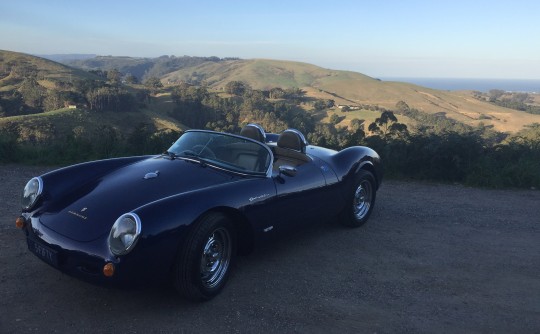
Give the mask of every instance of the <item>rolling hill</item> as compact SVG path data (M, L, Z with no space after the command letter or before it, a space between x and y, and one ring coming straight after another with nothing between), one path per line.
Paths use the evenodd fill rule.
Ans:
M404 101L411 107L427 113L444 114L448 117L469 125L475 126L482 123L502 132L517 132L526 125L540 121L540 116L501 107L476 99L471 91L444 91L423 87L408 83L383 81L355 72L326 69L306 63L265 59L222 59L215 57L186 57L163 56L156 58L109 57L98 57L69 63L84 69L108 69L115 68L139 75L154 75L160 77L165 85L173 85L180 82L186 82L194 84L204 84L218 91L222 90L229 81L242 81L248 83L252 88L264 90L275 87L288 88L302 88L308 97L334 100L336 104L347 105L374 105L394 110L397 101ZM344 119L341 125L347 125L352 118L362 118L368 120L377 116L365 112L337 113ZM410 120L404 119L404 123L415 123ZM537 102L540 98L535 96Z
M99 79L98 77L86 71L77 68L71 67L43 58L10 51L0 50L0 92L5 92L18 89L23 82L30 74L35 75L41 86L48 87L54 87L56 82L63 81L67 82L78 79Z
M366 106L378 106L395 111L397 101L404 101L408 106L426 113L441 114L466 124L476 126L480 124L491 125L497 131L514 133L531 123L540 123L540 116L501 107L476 99L471 91L444 91L427 88L408 83L384 81L354 72L327 69L305 63L264 59L222 59L215 57L185 57L164 56L156 58L112 57L99 57L77 60L71 64L80 68L68 66L45 59L15 52L0 50L0 94L8 95L20 89L28 71L36 73L38 83L45 89L59 89L58 82L69 82L77 80L104 80L86 71L90 69L119 69L124 74L136 72L141 75L152 73L158 75L167 87L180 82L203 84L220 93L229 81L243 81L255 89L267 90L274 87L289 88L301 88L310 98L335 100L336 105L359 106L359 110L343 112L337 107L321 120L327 121L331 113L337 113L341 119L340 125L348 125L353 118L365 119L366 123L374 120L379 113L367 110ZM139 113L123 113L124 125L143 123L153 124L158 129L169 128L177 130L185 127L169 117L172 105L168 96L164 95ZM39 129L40 122L45 122L48 115L59 120L58 115L63 109L58 112L14 117L0 117L0 126L6 125ZM83 125L82 120L87 111L83 109L68 113L61 119L74 127ZM116 116L103 114L94 121L117 128L123 128ZM400 115L400 121L410 125L415 121ZM50 121L53 128L67 128Z
M494 129L503 132L517 132L526 125L540 121L540 116L501 107L476 99L470 91L441 91L402 82L386 82L356 72L331 70L304 63L262 59L252 60L235 60L219 62L208 62L195 66L181 69L163 76L163 83L175 83L181 81L190 82L194 76L216 90L222 90L226 83L234 80L248 82L254 89L268 89L274 87L281 87L285 88L296 87L303 89L307 96L324 99L333 99L337 104L348 105L377 105L394 111L397 101L404 101L411 107L427 113L441 113L460 122L474 126L480 124L493 125ZM357 117L357 113L339 113L345 117L344 124L353 117Z
M158 95L152 99L152 103L146 107L136 112L108 113L98 113L89 111L84 105L80 105L76 108L63 108L46 112L31 109L20 96L25 84L29 78L35 78L35 91L42 96L50 92L73 93L76 89L74 83L88 81L103 81L104 79L86 71L55 62L47 59L15 52L0 50L0 135L15 135L20 141L43 142L55 137L70 134L86 137L93 136L104 128L110 127L125 135L129 134L133 129L142 124L148 125L155 131L171 130L179 131L186 127L168 116L172 106L169 95Z

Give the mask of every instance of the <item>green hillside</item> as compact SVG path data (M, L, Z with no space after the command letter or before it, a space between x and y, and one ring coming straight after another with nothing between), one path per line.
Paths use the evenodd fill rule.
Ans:
M185 82L196 85L205 85L217 91L222 91L227 83L233 81L247 82L253 89L266 90L276 87L287 88L300 88L306 92L307 97L318 99L333 99L337 105L358 106L377 106L395 111L396 102L403 101L412 108L431 114L443 114L450 118L468 125L475 126L482 124L492 127L498 131L515 133L527 125L540 122L540 116L505 108L474 98L473 92L454 92L431 89L407 83L382 81L356 72L325 69L314 65L298 62L263 59L244 60L240 59L222 59L215 57L162 56L157 58L109 57L98 57L70 63L84 69L96 69L109 70L115 68L126 74L130 73L140 78L152 76L160 77L164 84L173 86L181 82ZM364 110L364 112L342 113L336 108L336 112L343 119L341 125L348 125L351 119L364 115L377 117ZM404 118L407 124L415 123Z
M184 56L180 57L172 56L162 56L155 58L150 58L106 56L97 56L93 58L69 61L64 64L86 70L111 70L115 69L126 75L130 74L138 78L139 81L143 81L151 77L160 77L174 71L184 68L196 66L206 62L214 63L223 61L217 57L196 57Z
M237 133L246 122L257 122L269 131L278 133L288 128L295 128L305 133L309 143L339 150L350 146L365 145L377 150L385 164L385 174L390 177L402 177L500 187L540 187L539 153L540 131L540 114L537 96L491 92L487 94L439 91L401 82L386 82L353 72L330 70L304 63L258 59L252 60L161 57L151 61L151 73L164 73L160 78L152 77L141 85L118 69L97 69L94 75L43 59L13 52L0 51L0 162L62 164L118 156L160 153L187 128L200 128ZM130 58L106 58L93 61L119 65L131 62Z
M96 76L83 70L71 67L42 58L15 52L0 50L0 91L5 92L18 89L20 86L29 75L34 75L40 84L46 87L54 87L55 84L62 81L67 82L79 79L99 79Z
M226 84L232 81L242 81L259 90L268 90L275 87L303 89L308 99L334 100L336 107L328 113L320 114L319 120L328 121L334 112L341 119L339 126L348 126L353 118L365 119L368 123L378 117L378 113L373 111L374 106L396 111L396 102L403 101L410 107L426 113L442 115L468 125L475 126L482 124L493 127L497 131L514 133L533 123L540 123L540 116L498 106L474 97L472 92L455 92L435 90L407 83L382 81L356 72L325 69L314 65L298 62L263 59L242 60L238 59L222 59L215 57L184 57L165 56L154 58L114 57L98 57L72 62L78 69L41 58L9 51L0 51L0 116L8 117L14 115L29 114L56 109L43 104L49 101L43 97L51 93L60 93L64 104L56 107L60 108L67 104L85 103L88 87L78 87L86 82L103 82L108 79L90 73L85 70L118 70L121 75L137 73L141 75L157 74L165 85L173 87L181 82L206 86L217 92L223 91ZM145 106L154 113L153 119L167 118L171 111L171 104L163 103ZM122 89L134 95L145 87L122 85ZM401 115L400 120L410 126L416 122ZM343 112L338 105L351 107L352 111Z
M498 131L507 132L517 132L527 125L540 122L540 116L497 106L474 98L472 92L454 92L431 89L407 83L382 81L356 72L331 70L304 63L297 62L259 59L252 60L233 60L216 63L208 62L196 66L184 68L163 76L162 82L170 84L185 82L197 84L202 82L217 90L222 90L229 81L244 81L255 89L269 89L273 87L291 88L296 87L306 91L308 97L323 99L333 99L337 104L351 106L374 105L395 111L397 101L403 101L411 107L427 113L436 114L444 113L448 117L475 127L480 124L491 125ZM353 118L358 116L355 113L342 113L344 126Z
M168 115L173 108L169 94L160 94L146 98L146 103L135 106L136 101L133 96L132 110L117 112L101 112L89 109L87 98L88 93L100 88L121 91L126 96L135 95L146 87L125 85L119 88L111 87L106 78L42 58L15 52L0 50L0 136L14 136L19 142L42 143L49 143L68 136L93 140L105 129L112 129L120 136L126 137L138 127L144 126L153 133L169 130L179 131L185 127Z

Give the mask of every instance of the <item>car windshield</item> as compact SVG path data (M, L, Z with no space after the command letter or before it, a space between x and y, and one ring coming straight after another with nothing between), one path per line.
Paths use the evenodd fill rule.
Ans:
M266 175L270 167L272 160L272 154L269 148L264 144L238 136L229 134L210 131L194 130L186 131L166 152L170 155L177 157L195 160L236 172L242 173Z

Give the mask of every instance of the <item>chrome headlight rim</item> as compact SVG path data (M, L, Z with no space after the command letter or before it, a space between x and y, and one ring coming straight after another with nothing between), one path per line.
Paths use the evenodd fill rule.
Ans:
M141 231L141 226L142 226L140 217L137 214L130 212L121 215L115 222L111 228L108 239L108 244L110 252L116 256L125 255L132 251L136 244L139 238ZM118 241L119 236L114 236L115 231L122 222L126 218L134 222L135 226L134 233L132 233L133 237L131 242L127 245L124 244L122 248L118 248L113 247L111 241L114 240Z
M41 195L43 190L43 182L42 178L38 176L39 177L34 177L27 182L23 190L21 198L21 204L23 211L29 211L34 207ZM31 193L26 195L27 188L31 186L37 188ZM31 198L28 203L24 202L29 198ZM37 181L37 187L35 184Z

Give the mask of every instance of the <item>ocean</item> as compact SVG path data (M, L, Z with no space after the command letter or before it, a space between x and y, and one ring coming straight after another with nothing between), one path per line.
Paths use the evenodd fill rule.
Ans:
M523 79L471 79L467 78L463 79L455 78L407 78L385 77L387 78L379 78L384 81L398 81L411 83L425 87L441 90L474 90L483 92L487 92L492 89L496 89L513 92L540 93L540 80L531 79L527 80Z

